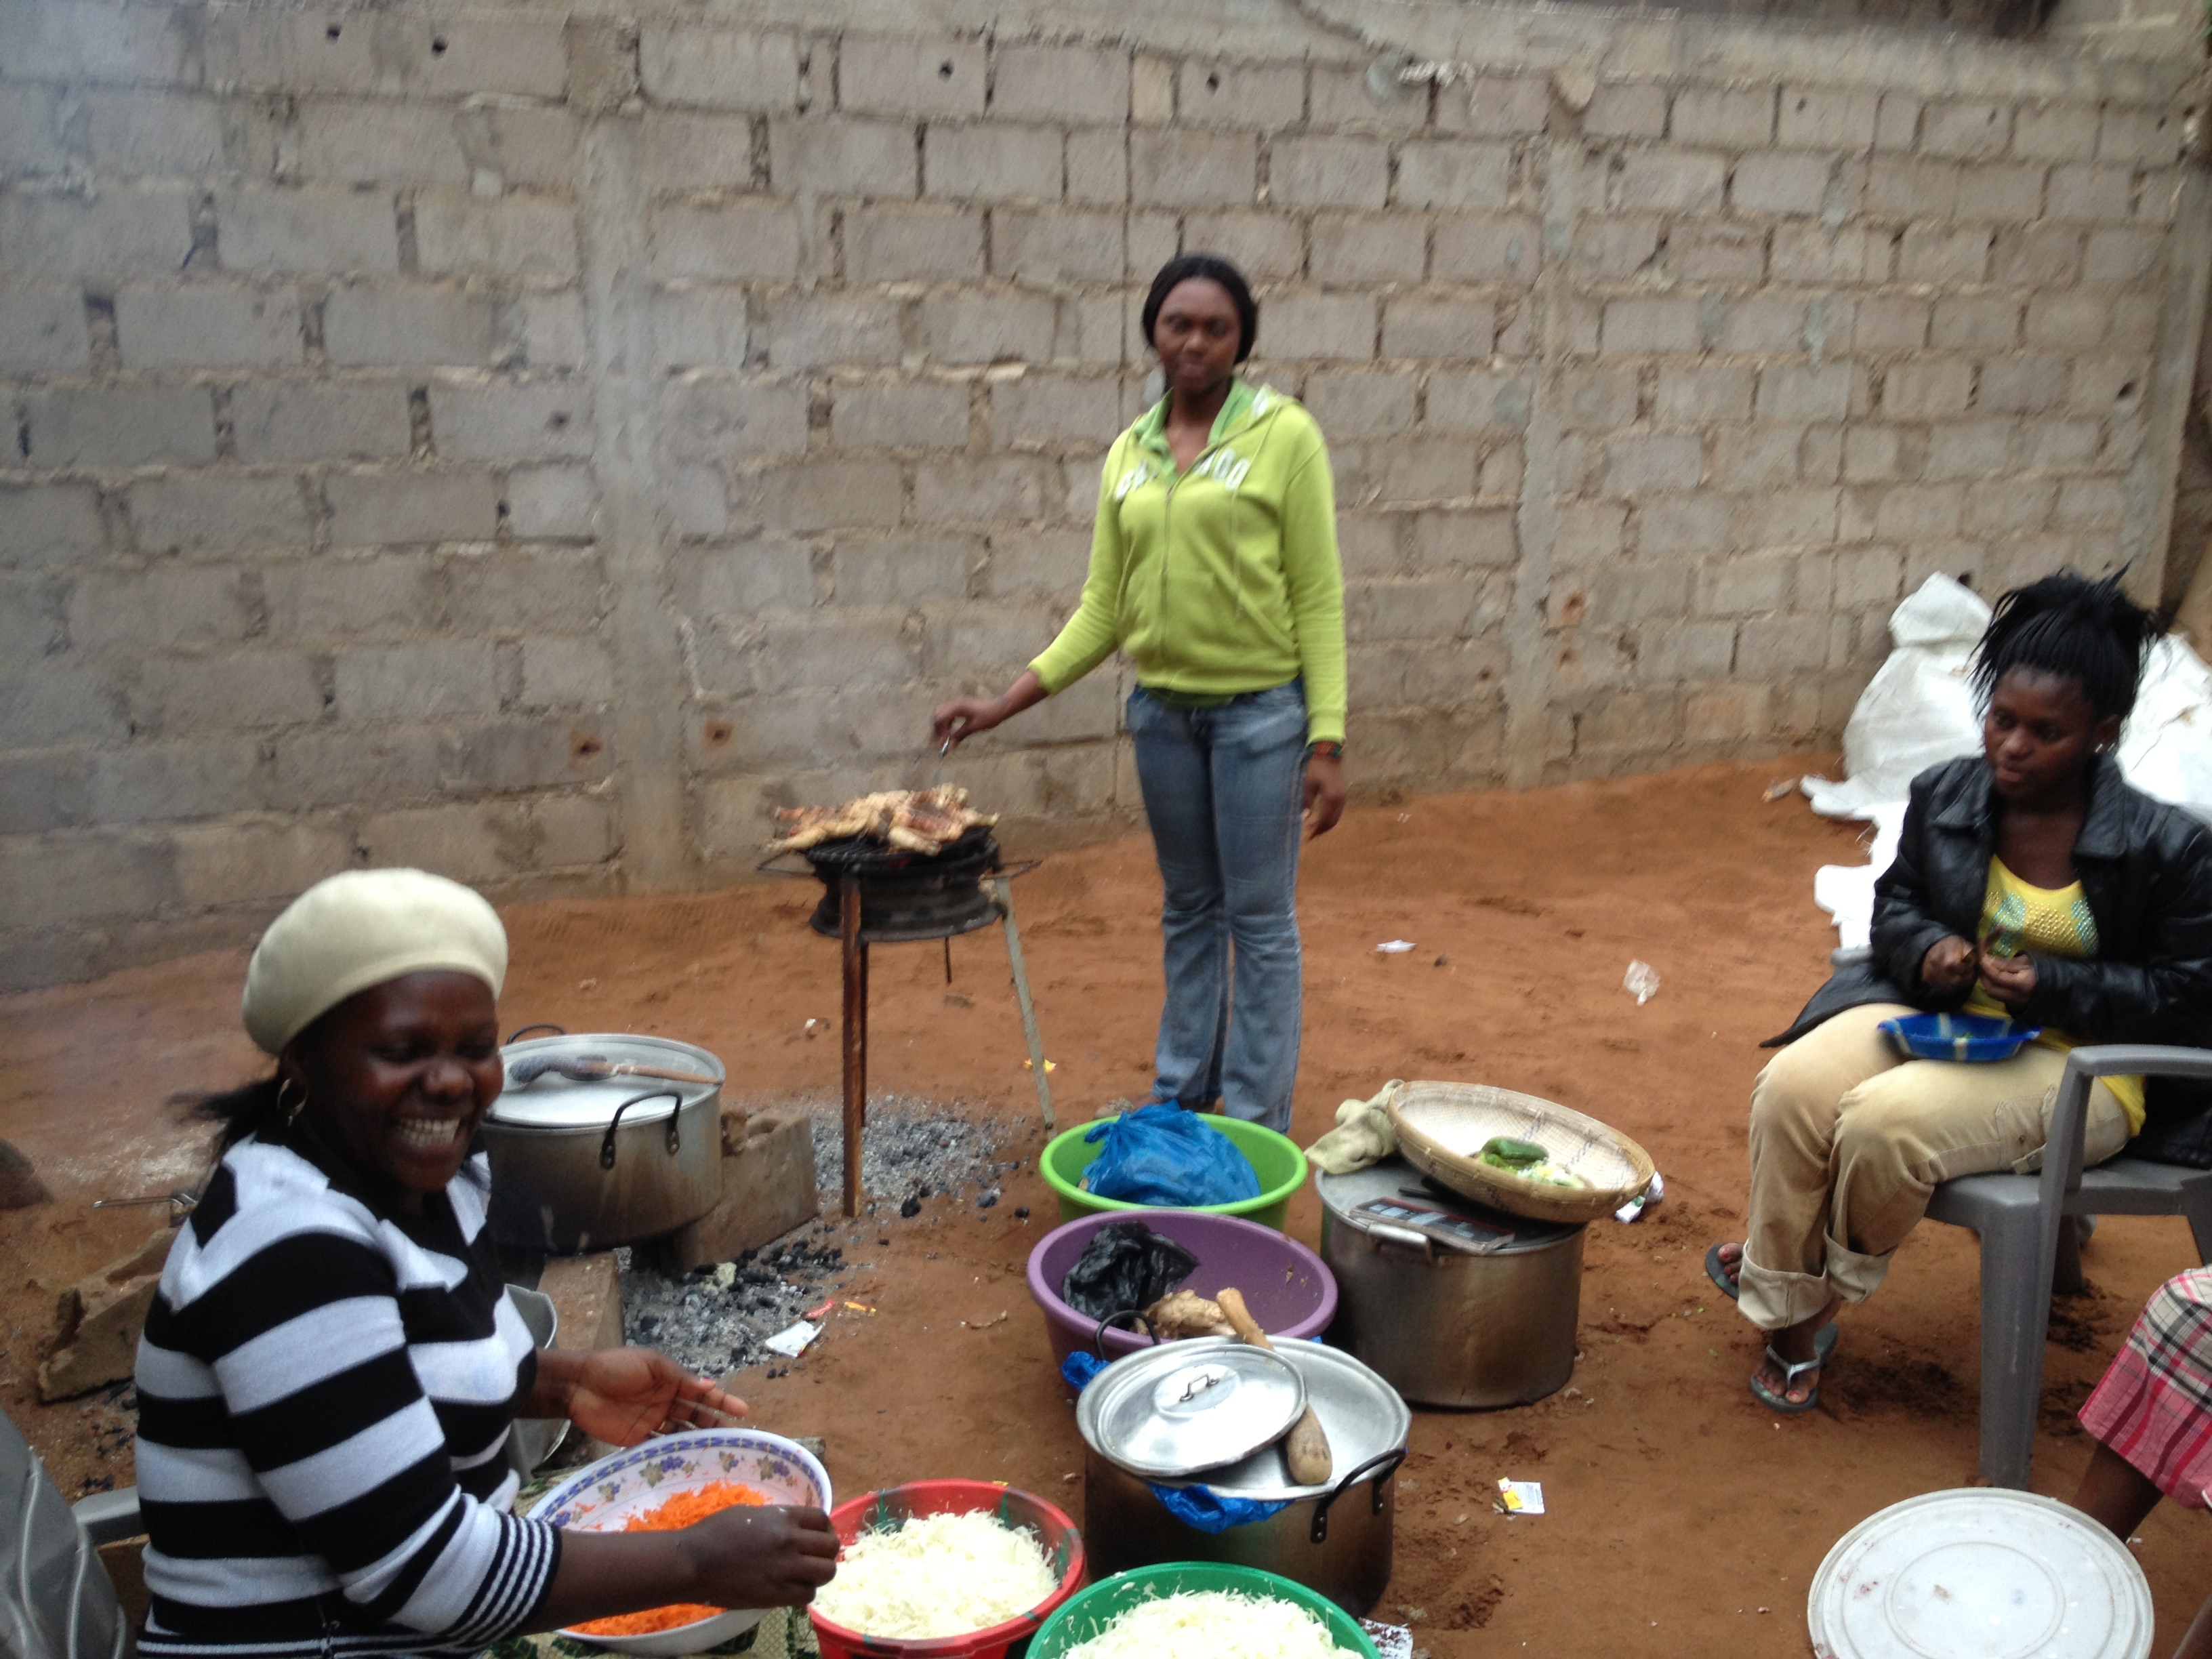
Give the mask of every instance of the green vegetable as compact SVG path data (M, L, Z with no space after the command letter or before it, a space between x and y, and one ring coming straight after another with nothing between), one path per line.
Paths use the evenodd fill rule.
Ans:
M1550 1155L1545 1148L1532 1142L1498 1135L1486 1142L1479 1154L1480 1161L1497 1167L1521 1172L1548 1162Z

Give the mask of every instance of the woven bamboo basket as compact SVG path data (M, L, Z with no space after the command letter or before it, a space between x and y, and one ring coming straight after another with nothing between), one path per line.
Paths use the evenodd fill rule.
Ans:
M1593 1117L1548 1101L1489 1085L1438 1081L1414 1081L1401 1084L1385 1106L1401 1152L1422 1173L1456 1193L1510 1213L1547 1221L1573 1223L1592 1221L1615 1210L1644 1190L1655 1171L1654 1161L1636 1141ZM1507 1136L1542 1145L1554 1164L1589 1182L1587 1187L1569 1188L1538 1182L1479 1161L1480 1149L1495 1136Z

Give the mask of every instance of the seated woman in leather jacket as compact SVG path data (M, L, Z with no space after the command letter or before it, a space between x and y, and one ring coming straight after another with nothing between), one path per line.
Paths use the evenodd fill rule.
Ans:
M2212 1046L2212 834L2193 817L2130 787L2112 757L2158 624L2109 579L2096 583L2067 571L2004 594L1976 652L1974 683L1984 702L1984 754L1934 766L1914 780L1896 860L1877 883L1870 962L1842 969L1814 997L1753 1086L1748 1135L1752 1171L1746 1243L1714 1245L1707 1271L1771 1340L1751 1392L1777 1413L1812 1410L1840 1306L1871 1295L1939 1182L1971 1173L2037 1168L2067 1050L2075 1043L2133 1042ZM2044 1036L2005 1061L1982 1065L1902 1059L1877 1026L1887 1018L1937 1010L2006 1016L2043 1028ZM2088 1100L2084 1157L2094 1164L2116 1154L2144 1123L2143 1079L2099 1080Z

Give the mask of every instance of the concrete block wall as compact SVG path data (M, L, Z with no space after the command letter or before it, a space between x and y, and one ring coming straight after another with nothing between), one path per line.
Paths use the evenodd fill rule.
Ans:
M1305 398L1332 441L1351 599L1354 776L1407 789L1536 782L1757 751L1832 735L1885 646L1887 608L1934 568L1994 588L2062 562L2107 568L2149 534L2146 386L2172 282L2185 64L1969 41L1776 33L1739 23L1569 21L1557 39L1391 57L1285 4L1224 40L1198 8L1147 22L1089 5L750 3L605 15L536 6L0 3L0 385L15 433L0 488L0 984L33 984L246 936L307 881L352 863L422 862L505 895L717 881L750 869L770 805L915 778L932 702L1004 683L1054 632L1080 587L1103 447L1146 398L1135 308L1153 269L1179 249L1227 252L1261 290L1261 378ZM1110 666L967 755L955 772L983 805L1021 819L1127 817L1135 805Z

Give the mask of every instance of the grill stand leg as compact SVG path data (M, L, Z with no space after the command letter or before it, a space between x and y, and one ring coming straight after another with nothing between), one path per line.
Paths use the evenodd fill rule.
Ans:
M1002 924L1044 1127L1050 1131L1055 1125L1046 1060L1016 924L1009 880L1000 877L993 882Z
M862 1146L866 1089L868 946L861 934L861 904L858 878L847 872L840 881L840 914L843 980L842 1061L843 1214L849 1219L857 1214L860 1195Z

